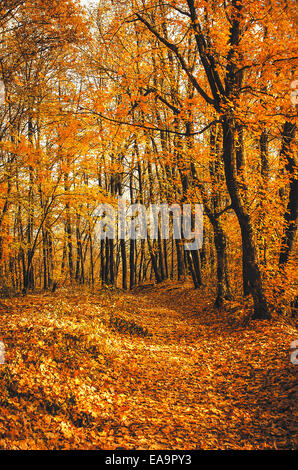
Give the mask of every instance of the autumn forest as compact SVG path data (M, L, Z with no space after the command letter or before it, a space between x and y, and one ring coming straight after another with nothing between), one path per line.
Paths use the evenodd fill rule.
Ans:
M297 449L297 422L295 418L295 383L298 359L297 310L298 306L296 241L298 198L296 135L298 94L297 65L297 10L294 0L24 0L0 0L0 450L222 450ZM151 210L147 227L142 227L142 217ZM192 243L199 228L200 243ZM120 218L125 227L119 231Z

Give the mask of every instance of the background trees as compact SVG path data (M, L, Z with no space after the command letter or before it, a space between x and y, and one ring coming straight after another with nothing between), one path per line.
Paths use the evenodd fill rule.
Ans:
M295 298L294 253L297 210L297 190L295 149L296 111L290 99L290 85L294 78L295 49L294 2L267 1L249 2L170 1L165 3L158 1L102 2L91 11L89 17L83 16L77 3L41 1L5 2L1 18L2 38L0 55L7 100L1 110L1 229L0 246L2 287L17 291L35 288L53 289L63 282L118 285L126 289L150 279L160 282L169 278L191 278L196 289L205 283L215 287L214 300L217 307L234 296L253 297L254 318L268 318L273 307L282 304L287 310ZM197 202L204 204L205 224L204 245L200 251L186 252L179 241L162 239L141 241L97 240L94 213L99 202L115 203L117 196L124 196L135 202L150 203Z

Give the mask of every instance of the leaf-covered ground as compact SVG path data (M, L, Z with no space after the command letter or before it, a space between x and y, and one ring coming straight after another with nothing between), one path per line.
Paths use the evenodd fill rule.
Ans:
M151 287L128 294L106 291L96 295L62 290L50 295L33 295L11 299L3 299L0 304L0 339L6 346L6 363L0 366L0 449L281 449L294 449L297 443L297 422L295 418L297 366L290 363L289 346L298 336L295 328L282 322L245 322L237 308L229 312L215 311L208 295L187 286L165 284L160 287ZM134 331L117 331L109 322L110 316L118 317L148 329L149 335L143 336Z

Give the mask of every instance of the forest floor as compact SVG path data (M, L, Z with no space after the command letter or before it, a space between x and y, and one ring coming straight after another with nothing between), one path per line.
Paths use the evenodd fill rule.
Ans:
M158 287L150 286L125 295L119 291L106 290L96 294L61 289L53 294L38 294L0 300L0 339L5 345L5 364L0 365L0 449L188 449L294 449L297 444L295 381L298 368L290 362L290 343L298 338L297 329L283 321L247 322L239 308L217 312L212 306L212 297L202 289L196 291L186 284L166 283ZM109 316L121 318L148 329L148 336L141 335L144 330L118 331Z

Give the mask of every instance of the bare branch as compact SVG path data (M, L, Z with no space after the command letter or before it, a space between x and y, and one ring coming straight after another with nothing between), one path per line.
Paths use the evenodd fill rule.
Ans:
M206 93L195 78L182 55L180 53L178 47L159 34L159 33L149 22L137 13L136 14L137 18L157 37L157 39L167 47L174 52L182 67L182 68L186 73L189 79L195 88L208 104L215 105L215 101Z

